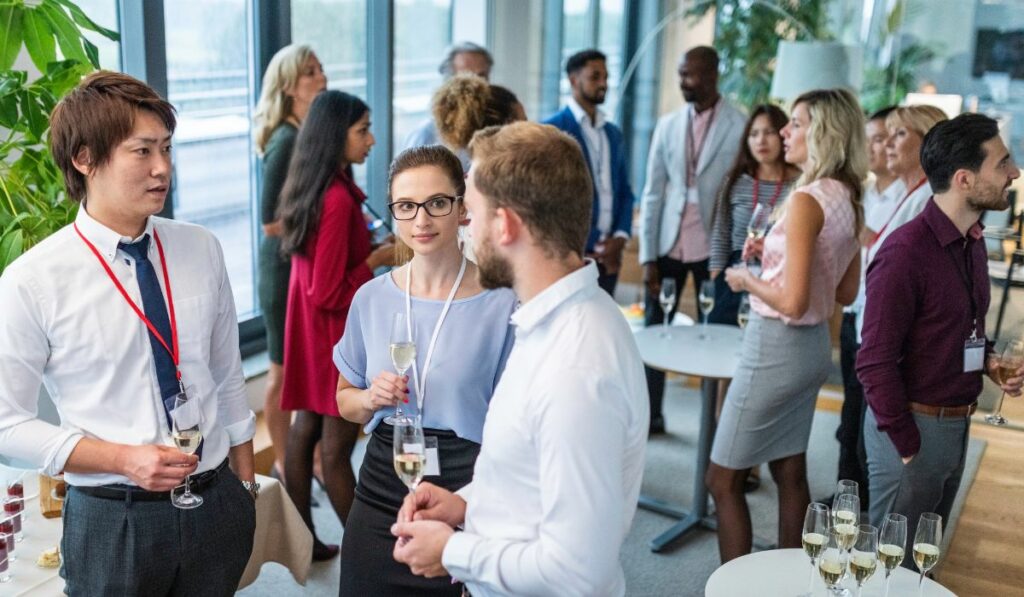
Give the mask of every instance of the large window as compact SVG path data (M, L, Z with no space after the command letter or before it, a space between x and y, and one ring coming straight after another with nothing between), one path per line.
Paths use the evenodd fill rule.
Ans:
M446 48L451 42L451 0L396 0L395 7L393 114L393 139L396 152L404 148L404 141L413 129L430 117L432 94L442 81L438 68Z
M252 93L250 89L251 47L248 32L250 3L245 0L174 0L165 2L166 51L168 95L178 112L178 126L175 137L174 218L202 225L212 231L222 244L239 317L244 320L256 313L254 235L256 218L252 188L252 149L250 141Z
M618 101L618 85L623 69L622 60L624 49L624 20L625 0L564 0L563 9L562 47L560 69L560 104L565 105L571 96L571 88L564 72L565 63L570 56L584 49L596 48L606 55L609 78L605 104L600 108L610 120L616 120L616 109Z
M619 97L619 83L624 67L623 63L625 28L625 0L600 0L600 7L597 45L599 50L607 56L608 82L608 91L606 95L606 102L603 108L608 117L614 120L618 120L616 113Z

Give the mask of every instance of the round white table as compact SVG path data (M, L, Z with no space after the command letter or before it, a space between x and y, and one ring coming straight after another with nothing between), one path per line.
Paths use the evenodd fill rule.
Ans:
M709 579L705 587L705 597L734 597L746 595L789 597L806 594L807 580L810 574L810 560L802 549L780 549L759 552L740 557L720 566ZM890 597L917 596L919 574L900 566L891 575ZM885 590L885 571L880 567L864 584L862 597L881 597ZM936 582L925 578L922 596L929 597L956 597L953 593ZM825 597L829 594L819 574L815 570L811 595ZM856 584L848 574L843 584L855 595Z
M716 398L720 381L731 379L738 364L742 340L742 331L735 326L708 324L705 338L702 326L670 326L666 337L663 326L654 326L638 331L635 336L641 357L645 364L654 369L702 378L702 404L699 436L697 446L697 460L694 479L694 496L690 512L646 495L640 495L639 507L674 518L679 521L649 543L652 551L658 552L693 528L702 527L713 530L717 527L708 516L707 507L708 493L704 482L716 426L715 417Z

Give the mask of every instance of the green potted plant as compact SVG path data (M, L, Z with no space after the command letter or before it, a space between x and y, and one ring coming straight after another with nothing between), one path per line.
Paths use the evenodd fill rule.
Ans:
M916 72L920 66L936 57L936 50L926 45L915 42L904 44L899 44L903 23L914 17L923 8L918 6L909 7L904 0L897 0L881 24L879 33L882 47L888 50L884 54L888 57L881 63L866 68L864 84L861 93L861 102L866 112L871 113L887 106L897 104L903 100L906 94L916 88L917 78Z
M118 34L96 24L71 0L0 0L0 271L33 245L73 220L76 211L74 204L66 200L62 175L53 160L47 144L49 116L56 103L86 75L99 67L98 49L83 34L87 29L117 42ZM28 72L13 69L22 48L42 75L30 81Z

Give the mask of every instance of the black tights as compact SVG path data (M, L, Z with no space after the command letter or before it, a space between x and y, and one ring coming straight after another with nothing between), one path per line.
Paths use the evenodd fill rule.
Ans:
M299 411L290 429L286 452L285 477L288 493L310 531L315 535L310 506L311 483L313 475L313 455L316 444L320 441L324 485L333 508L344 526L354 498L355 476L351 464L351 455L358 436L359 425L346 421L339 417L324 416L310 411Z

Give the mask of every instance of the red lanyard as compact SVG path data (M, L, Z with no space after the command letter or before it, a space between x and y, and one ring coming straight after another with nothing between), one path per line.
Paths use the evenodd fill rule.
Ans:
M93 253L125 300L147 327L152 334L169 353L176 368L176 374L180 383L181 379L181 373L179 367L179 352L174 305L172 292L162 244L154 227L153 234L161 261L164 284L166 289L172 337L170 346L148 318L132 299L96 247L81 232L75 222L74 229Z
M770 200L770 208L773 209L781 193L784 182L784 180L780 180L776 184L775 190ZM752 212L757 209L759 198L759 178L755 176L753 186L753 203Z
M875 236L871 241L869 248L875 244L881 237L892 221L899 210L915 191L922 187L927 181L927 177L923 177L916 185L907 192L903 199L899 202L887 221L880 231Z

